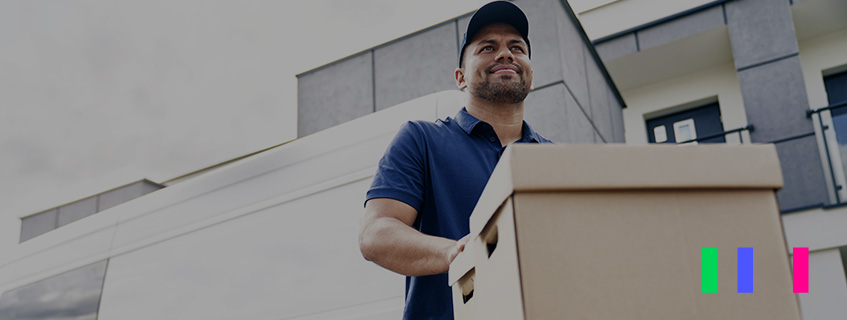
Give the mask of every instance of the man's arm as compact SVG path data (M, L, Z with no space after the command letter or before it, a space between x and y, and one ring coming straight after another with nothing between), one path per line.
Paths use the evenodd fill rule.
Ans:
M468 237L458 241L440 237L426 235L411 227L415 220L418 213L414 208L403 202L387 198L376 198L367 201L359 235L359 245L364 258L392 271L409 276L419 276L437 274L448 271L449 265L459 252L463 250Z

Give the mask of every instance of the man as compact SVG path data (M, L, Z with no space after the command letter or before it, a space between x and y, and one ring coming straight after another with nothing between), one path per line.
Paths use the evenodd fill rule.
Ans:
M368 192L359 240L363 257L381 266L406 276L406 305L403 319L453 319L452 299L446 273L452 260L463 250L469 231L469 217L506 145L511 143L550 142L533 131L523 119L524 100L533 86L527 18L519 8L510 2L496 1L483 6L471 17L459 54L459 65L454 74L457 86L468 93L467 105L453 118L431 122L420 121L408 122L401 128L381 160L371 188Z

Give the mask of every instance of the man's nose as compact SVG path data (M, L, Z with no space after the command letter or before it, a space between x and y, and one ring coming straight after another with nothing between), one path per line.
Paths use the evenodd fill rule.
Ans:
M510 62L514 60L514 57L509 48L508 47L503 49L499 50L498 55L497 53L496 61L506 60Z

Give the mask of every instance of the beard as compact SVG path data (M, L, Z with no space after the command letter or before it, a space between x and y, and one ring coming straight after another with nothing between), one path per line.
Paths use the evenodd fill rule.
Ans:
M524 78L520 77L522 73L518 74L519 80L517 81L499 81L492 84L490 75L481 83L470 88L470 93L476 97L496 103L510 103L512 104L521 102L526 98L530 90Z

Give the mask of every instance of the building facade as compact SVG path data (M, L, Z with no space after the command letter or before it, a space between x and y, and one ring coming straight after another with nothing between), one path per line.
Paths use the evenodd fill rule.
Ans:
M454 115L464 102L452 79L461 34L470 13L298 75L298 140L164 183L165 187L43 232L20 234L21 244L0 255L0 319L397 319L403 311L403 279L360 258L356 240L363 201L380 156L400 125L407 120L433 120ZM839 0L515 0L530 16L535 89L527 100L526 119L540 132L558 143L775 143L781 161L785 185L778 195L788 247L810 247L810 293L798 294L804 319L838 319L847 314L847 283L845 277L847 229L846 151L847 110L847 3Z
M826 0L736 0L728 1L588 1L578 14L628 106L623 112L627 143L682 142L698 138L701 143L722 139L728 143L775 143L783 170L784 186L777 194L789 247L810 247L810 293L798 294L804 319L833 319L846 315L847 287L845 276L847 236L842 230L847 226L847 212L842 206L845 200L843 147L846 128L839 121L846 101L847 55L847 2Z
M566 49L572 41L562 23L554 25L551 10L557 1L517 1L531 16L532 43L559 42L562 77L569 98L559 94L551 98L544 85L527 100L527 120L541 120L541 131L561 143L591 143L583 135L569 131L577 125L566 110L566 119L548 116L560 112L547 109L566 109L572 98L597 87L596 74L608 72L623 100L622 105L624 141L629 144L664 143L773 143L777 148L783 170L784 186L777 194L789 247L810 247L814 291L798 295L807 319L828 319L837 314L846 314L847 286L845 275L847 266L847 211L842 207L847 202L845 148L847 133L847 57L847 2L833 0L571 0L566 3L577 16L606 68L592 76L590 63L584 69L571 67L580 59ZM300 75L300 136L322 126L308 117L313 104L309 103L312 79L330 71L318 69ZM402 92L410 97L416 93L406 87L384 92L378 79L371 84L376 103L364 104L363 111L379 110L381 95ZM353 56L341 64L370 55L378 58L370 62L375 66L393 63L380 61L380 50L403 51L396 41ZM453 36L447 30L452 23L459 37L464 16L409 37L414 38L435 37L435 30L444 29L442 37ZM441 89L449 89L453 84L447 79L431 80L432 76L411 81L394 76L392 85L397 86L422 81ZM532 59L541 83L550 83L549 73L544 73L554 58L541 57ZM593 116L605 112L616 118L616 107L584 114L601 134L603 126ZM417 74L414 69L397 68L398 73ZM593 142L622 142L616 139L595 138Z
M298 75L298 138L424 95L444 90L456 90L457 86L453 77L457 64L459 46L471 14L469 13L417 32ZM529 34L534 74L534 89L526 100L525 119L544 136L554 141L564 143L624 143L622 111L624 103L597 54L567 2L559 1L531 0L515 2L527 13L530 24Z

